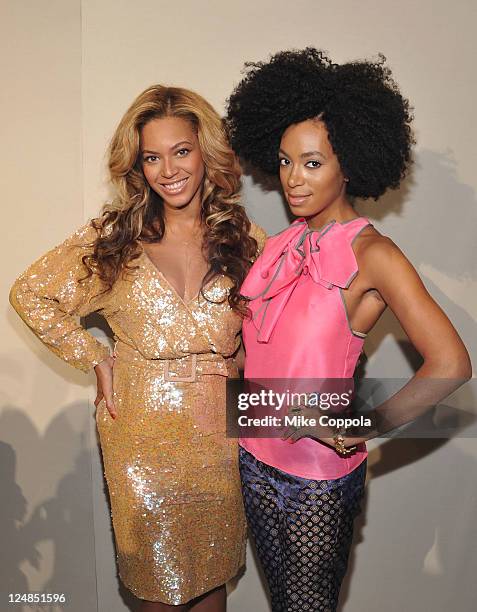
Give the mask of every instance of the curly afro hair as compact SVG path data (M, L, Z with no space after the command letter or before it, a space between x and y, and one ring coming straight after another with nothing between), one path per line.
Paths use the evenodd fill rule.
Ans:
M278 152L282 135L289 126L313 118L320 118L327 128L329 139L344 174L348 178L347 191L349 196L378 199L388 188L397 188L409 165L411 146L414 142L411 129L412 111L408 101L401 95L382 54L376 61L357 61L339 65L332 62L323 51L308 46L305 50L282 51L272 56L268 62L245 63L245 76L235 89L227 102L226 123L231 143L237 155L268 174L275 175L279 173Z

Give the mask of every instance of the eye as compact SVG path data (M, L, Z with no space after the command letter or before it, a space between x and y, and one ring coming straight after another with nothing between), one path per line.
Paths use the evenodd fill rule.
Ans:
M144 156L143 161L146 163L153 163L158 160L158 157L154 155L149 155L145 157Z
M186 148L183 148L177 151L177 155L180 157L183 157L187 155L190 151L190 150Z
M279 162L280 166L288 166L290 163L290 161L286 158L279 158Z
M319 161L315 160L311 160L304 165L307 167L314 168L318 168L322 165Z

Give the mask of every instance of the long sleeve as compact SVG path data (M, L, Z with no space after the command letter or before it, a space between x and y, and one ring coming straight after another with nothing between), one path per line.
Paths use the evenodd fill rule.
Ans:
M87 372L100 362L110 355L110 350L81 326L78 318L102 309L106 302L108 293L98 296L102 289L101 281L95 273L85 281L79 284L78 279L85 277L87 271L82 261L82 256L89 252L87 245L96 238L96 231L88 222L62 243L45 254L20 275L11 288L9 298L11 305L26 324L49 349L65 361L78 369Z

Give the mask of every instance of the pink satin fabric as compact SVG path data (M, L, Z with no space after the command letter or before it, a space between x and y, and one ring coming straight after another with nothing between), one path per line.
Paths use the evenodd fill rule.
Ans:
M333 221L319 230L309 230L305 218L298 218L285 230L269 238L261 255L254 264L241 287L241 294L252 299L248 305L254 317L244 320L243 334L246 356L244 376L248 379L297 379L352 378L364 340L351 331L340 290L348 288L359 269L351 243L358 233L371 223L365 218L360 217L344 223ZM279 438L240 438L240 445L261 461L290 474L309 479L336 479L353 471L367 457L366 444L360 444L356 452L348 458L342 457L325 444L310 438L303 438L292 444Z

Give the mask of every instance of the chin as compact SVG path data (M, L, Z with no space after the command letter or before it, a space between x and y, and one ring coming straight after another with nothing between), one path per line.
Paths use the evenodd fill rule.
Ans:
M167 194L160 193L158 194L166 204L174 208L179 208L184 206L188 204L192 199L194 195L187 193L181 194L177 197L172 197Z
M311 212L306 209L307 208L299 205L295 205L297 206L290 206L289 208L291 213L295 216L302 217L306 217L315 214L314 212Z
M186 206L191 202L191 198L182 198L181 200L177 200L173 201L167 200L164 199L164 203L168 205L169 207L178 209Z

